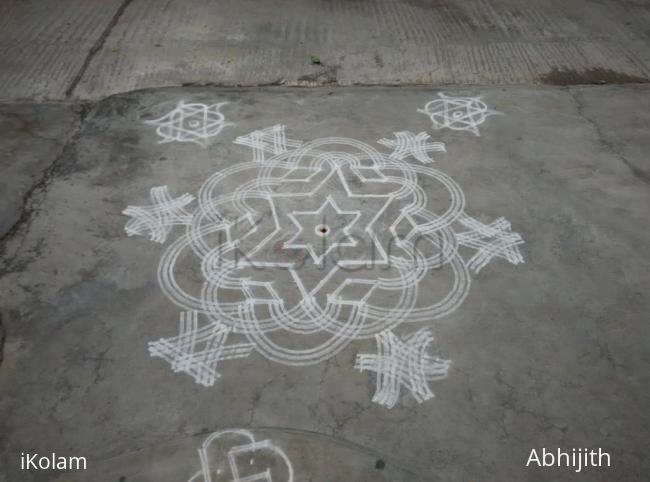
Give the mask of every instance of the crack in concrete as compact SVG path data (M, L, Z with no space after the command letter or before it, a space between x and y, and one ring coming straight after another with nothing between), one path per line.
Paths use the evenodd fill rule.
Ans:
M18 233L23 226L30 221L36 206L30 204L35 195L39 192L43 192L48 184L53 178L57 168L62 159L71 146L75 144L80 134L85 120L92 106L91 104L85 103L73 104L73 108L78 109L78 118L76 124L56 155L51 163L42 171L41 176L25 193L22 199L20 215L13 225L0 237L0 258L4 256L8 242Z
M570 88L565 89L576 104L578 115L587 121L594 129L598 138L599 142L618 158L631 172L633 176L645 184L650 185L650 174L639 168L627 159L613 144L613 143L607 140L601 128L596 121L585 114L584 110L584 106L578 95Z
M118 8L108 24L93 46L90 49L84 60L84 62L66 90L64 94L65 98L69 99L82 79L96 54L102 49L108 37L126 10L133 0L124 0Z

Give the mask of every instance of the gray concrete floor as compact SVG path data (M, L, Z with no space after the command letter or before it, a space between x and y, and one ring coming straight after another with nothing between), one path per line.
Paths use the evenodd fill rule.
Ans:
M149 187L167 184L174 194L195 193L209 174L251 159L249 150L231 141L259 127L285 122L289 138L310 140L326 136L346 136L371 144L397 130L426 131L431 121L415 110L432 97L431 88L368 88L293 90L278 88L239 90L203 88L149 91L112 97L93 106L25 207L32 215L3 242L4 264L0 286L7 337L1 375L2 391L4 454L10 480L47 480L15 473L15 455L27 445L43 452L52 446L88 456L93 462L94 480L178 480L177 471L190 472L199 435L224 427L273 427L323 434L367 448L398 472L377 471L369 456L354 480L575 480L568 471L547 472L523 468L529 448L545 446L600 446L612 451L616 468L602 474L606 480L641 480L649 467L641 449L649 438L647 328L649 276L647 210L650 200L647 157L648 87L622 87L473 89L503 115L488 118L479 137L467 132L441 131L434 137L447 143L448 153L436 153L436 167L456 180L465 192L468 212L483 219L505 216L524 237L525 264L514 267L499 259L480 272L464 305L435 325L437 347L454 362L449 378L432 384L437 398L418 406L407 394L392 411L371 402L373 378L352 370L355 354L374 350L371 340L355 343L328 362L299 368L270 363L260 356L220 365L221 379L211 389L197 385L190 377L172 373L167 363L148 357L146 342L175 334L178 312L160 292L155 276L162 249L143 238L127 238L121 213L126 205L146 202ZM225 129L207 149L192 143L159 144L154 128L142 123L181 100L232 102L224 111L238 125ZM303 472L304 480L333 480L328 468L335 462L325 455ZM177 445L184 447L185 463L147 462Z
M211 432L233 427L250 429L257 440L270 440L287 452L297 481L644 481L650 471L646 450L650 437L650 368L648 315L650 311L649 149L650 95L649 3L642 1L369 1L250 2L246 1L8 1L0 5L0 482L83 481L131 482L187 480L201 468L197 449ZM503 215L526 242L520 247L526 263L514 266L499 258L474 275L466 301L448 316L394 329L400 337L426 326L434 332L436 354L453 362L447 378L429 384L436 397L418 405L406 389L392 410L372 402L375 375L353 369L356 354L376 352L374 339L356 340L330 360L302 368L275 363L258 354L219 363L215 386L205 387L147 352L147 342L177 334L179 309L161 292L156 273L162 253L183 230L177 227L164 245L125 235L124 207L147 203L149 188L168 184L171 195L196 194L209 175L251 160L251 150L233 142L238 136L276 124L286 124L287 138L307 141L334 136L356 139L388 156L392 151L376 142L398 131L426 132L448 150L432 153L435 168L454 179L465 193L467 214L487 223ZM230 102L220 110L232 124L203 146L192 143L160 143L154 126L143 123L171 110L180 101L205 103ZM428 117L416 111L440 92L479 97L500 114L488 117L477 136L468 131L434 130ZM524 467L531 448L599 447L612 454L612 467L582 472ZM87 456L88 472L19 471L19 453L26 451ZM434 203L445 203L436 183L421 182L422 192ZM435 291L444 272L436 272L419 288L424 299ZM181 272L190 285L201 277L201 269L183 265ZM307 266L304 277L318 279L319 273ZM286 302L299 302L299 294L289 293ZM224 187L236 188L237 177Z
M99 99L108 95L136 89L186 84L243 85L277 84L298 85L339 84L500 84L533 83L568 84L634 82L647 82L650 77L650 55L647 48L650 11L647 1L535 0L375 0L371 1L325 0L260 2L253 0L186 0L182 2L163 0L4 0L0 5L0 99L60 99L64 98ZM316 55L322 63L313 65L311 57Z

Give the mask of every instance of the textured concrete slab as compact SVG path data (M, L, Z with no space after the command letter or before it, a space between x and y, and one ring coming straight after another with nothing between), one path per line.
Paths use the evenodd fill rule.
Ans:
M0 239L4 238L12 227L17 223L29 208L25 206L26 200L40 180L47 176L47 172L61 153L63 146L74 130L76 121L78 116L71 105L51 104L30 105L0 104L0 160L0 169L2 173L0 180Z
M79 98L100 98L106 95L136 89L194 83L234 85L284 84L293 85L336 84L420 84L605 83L646 81L650 76L647 24L650 20L650 10L646 2L618 2L564 1L464 0L430 1L426 0L340 1L313 0L308 2L279 1L260 3L253 0L162 2L155 0L135 0L128 8L93 61L75 93Z
M61 1L7 0L0 5L0 99L61 99L70 95L83 99L97 99L116 93L145 88L191 84L239 85L400 84L525 84L529 83L572 84L647 82L650 77L650 53L647 29L650 13L647 2L537 0L524 3L516 0L392 0L370 1L327 0L258 2L254 0L190 0L180 3L155 0Z
M76 82L77 75L83 70L85 61L120 6L120 0L7 0L0 3L0 99L63 99L67 89Z
M648 139L643 134L647 86L574 88L474 88L447 94L478 96L495 112L473 131L434 129L430 117L417 112L438 95L429 88L169 89L119 95L97 103L37 194L41 200L28 222L3 244L0 310L7 334L0 378L0 438L2 457L0 480L52 481L53 473L18 471L18 454L26 449L48 454L53 450L87 457L95 481L175 480L197 467L196 447L207 434L226 428L274 428L270 435L295 460L296 480L337 480L342 466L360 480L548 480L550 471L523 467L532 447L601 447L612 454L612 466L587 475L608 480L642 480L650 469L644 448L650 435L647 346L650 281L647 163ZM426 132L447 146L447 152L430 151L434 168L454 179L464 193L466 212L486 223L503 215L526 242L520 247L526 263L514 266L499 257L472 276L472 288L462 306L443 318L396 327L401 336L425 326L434 330L436 355L452 361L448 378L428 384L436 397L419 405L405 388L393 409L372 402L376 381L374 374L353 369L356 355L376 353L374 339L356 340L329 360L307 366L287 366L257 354L220 363L214 386L206 387L147 352L147 342L177 335L179 310L161 291L156 273L163 253L185 231L177 225L162 245L125 233L125 206L148 204L150 187L167 185L171 196L196 195L208 176L253 160L252 148L232 142L242 135L279 123L285 124L287 139L309 141L329 136L352 138L388 156L394 149L376 142L399 131ZM183 117L182 130L145 124L177 108L181 100L188 104L230 102L218 109L231 124L209 139L159 143L198 132L192 117ZM420 297L434 296L446 271L436 271L425 279ZM203 269L182 265L183 287L200 286ZM417 183L431 202L446 202L435 180ZM216 191L225 195L249 178L234 176ZM317 433L339 441L316 443L291 430ZM572 470L553 470L553 481L576 480ZM287 303L298 303L302 293L281 291ZM305 279L318 279L313 266L304 268ZM331 194L338 202L344 194L332 183ZM410 157L404 160L415 169L426 165ZM338 451L339 442L364 448ZM292 344L301 338L287 336L275 340ZM64 481L82 474L54 474Z

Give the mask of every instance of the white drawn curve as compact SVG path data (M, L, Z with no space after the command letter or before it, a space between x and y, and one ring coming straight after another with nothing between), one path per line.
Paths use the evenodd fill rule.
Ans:
M499 112L489 109L486 103L480 97L458 96L451 96L444 93L438 93L439 98L428 102L422 109L418 109L419 112L429 116L433 127L436 129L448 128L454 130L462 130L471 132L480 137L479 125L483 124L488 116L501 114Z
M227 477L228 482L273 482L272 470L269 466L263 471L244 476L240 474L241 465L237 460L243 455L250 455L250 465L254 464L253 455L260 452L272 453L275 458L281 461L287 474L287 478L277 479L274 482L294 482L294 470L289 458L281 448L268 439L258 442L252 432L244 429L233 429L215 432L206 439L198 450L201 464L201 469L190 478L187 482L217 482ZM236 438L241 439L236 443L232 442L233 446L229 448L223 455L223 460L215 466L210 462L209 451L215 442L228 438ZM218 480L212 476L218 475Z
M397 348L416 339L409 336L398 337L391 332L401 325L430 322L448 315L460 306L469 293L472 272L477 273L497 257L514 264L525 262L518 246L524 242L503 217L487 225L465 214L465 196L459 185L442 171L432 168L427 151L444 152L443 144L428 142L428 134L396 133L397 142L379 142L396 150L389 156L360 141L335 136L306 142L286 139L284 126L274 126L237 138L234 142L253 149L253 161L237 164L211 175L199 189L196 207L180 223L168 196L147 211L129 210L128 234L168 234L174 225L182 225L185 232L168 245L158 266L158 280L164 294L182 310L179 336L150 343L150 354L167 360L175 371L187 372L200 384L211 385L218 379L217 362L246 356L254 350L273 362L298 366L319 363L336 355L354 340L375 338L379 346L395 349L390 370L397 370L391 391L374 400L390 407L396 403L394 390L406 386L419 402L430 398L421 383L409 382L409 376L435 366L438 376L450 366L426 352L434 338L426 331L418 331L417 356L421 371L403 371L400 364L411 351ZM361 358L357 368L382 372L383 367ZM187 266L194 266L195 283L187 281ZM430 198L421 186L424 181L435 196Z

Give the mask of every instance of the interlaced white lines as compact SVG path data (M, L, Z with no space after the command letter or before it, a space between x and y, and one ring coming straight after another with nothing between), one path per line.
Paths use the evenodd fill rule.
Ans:
M169 233L174 225L190 225L192 220L192 214L185 210L186 206L193 202L194 197L187 193L172 200L166 185L152 188L149 193L153 204L144 206L128 206L122 214L132 217L125 225L125 230L128 236L149 234L152 241L159 243L164 243Z
M288 148L297 148L302 145L302 141L287 139L285 133L285 125L276 125L263 129L254 131L244 136L238 136L233 143L251 147L253 151L253 160L257 162L263 162L266 158L266 154L270 154L274 156L287 152Z
M380 139L378 143L389 148L394 149L394 152L390 154L390 158L401 161L410 156L425 164L432 163L435 161L427 154L430 152L445 152L445 144L441 142L428 142L430 136L423 131L417 134L407 131L401 131L399 132L394 132L395 139Z
M456 234L461 245L476 249L475 253L467 262L468 268L477 273L495 257L500 257L515 265L525 262L518 246L524 243L523 238L517 233L511 231L511 224L505 218L501 217L488 225L482 223L465 214L459 218L459 222L470 230Z
M339 247L356 245L356 241L350 237L350 230L352 226L361 215L360 211L341 211L332 197L328 195L325 201L316 211L294 211L288 215L297 227L297 233L284 243L284 248L290 249L303 248L307 250L316 264L322 264L324 257L333 250ZM334 241L327 243L318 242L318 238L324 238L331 236ZM332 236L337 223L342 225L338 235ZM305 224L311 228L305 228Z
M244 429L232 429L213 433L206 439L198 450L202 468L187 481L190 482L294 482L294 470L290 460L284 451L279 446L268 439L257 441L253 433Z
M471 285L470 269L476 271L495 258L516 264L524 261L517 247L522 239L500 220L486 226L465 215L465 194L454 180L428 163L410 162L417 155L432 151L432 144L421 135L417 144L406 157L407 146L413 144L405 136L391 157L358 140L336 137L323 138L304 143L286 140L283 126L274 126L240 137L236 142L252 149L253 161L236 164L209 177L201 187L184 233L167 246L158 268L158 281L165 295L183 311L194 312L210 329L191 324L176 338L155 342L152 354L166 359L178 371L185 371L205 385L215 381L213 362L227 358L223 353L243 355L251 348L272 362L296 366L316 364L333 357L353 341L370 338L393 339L393 332L408 325L431 323L453 312L464 302ZM427 376L437 378L444 362L431 357L419 359ZM400 378L420 401L430 395L416 379ZM410 350L393 350L394 366L411 366ZM419 347L430 339L422 332L415 338L405 337L402 343ZM390 406L395 395L382 385L377 399ZM208 348L198 348L191 331L207 344ZM469 262L462 257L460 248L472 250ZM225 345L226 335L241 345Z
M357 356L355 368L362 371L368 370L376 372L377 376L376 391L372 401L390 408L395 406L399 400L401 386L407 388L419 404L434 396L426 382L446 378L450 365L450 361L431 356L427 352L427 348L433 341L433 337L428 329L423 328L400 340L396 335L389 331L385 331L375 336L377 344L378 354L362 354Z
M227 126L236 125L225 121L225 116L220 112L220 108L228 103L224 102L210 105L200 103L187 103L180 101L176 107L168 113L158 119L146 120L146 124L157 126L156 131L161 138L160 143L167 143L175 141L182 142L193 142L205 147L208 138L216 136Z
M477 136L480 136L478 126L484 123L488 116L500 114L499 112L489 109L486 103L479 97L460 97L450 96L443 93L438 93L439 98L431 101L426 104L423 109L418 109L418 111L429 116L435 129L448 128L454 130L464 130L472 132Z
M206 386L212 386L220 376L216 371L217 363L221 360L248 357L254 348L250 343L245 343L226 345L226 339L232 330L221 324L210 322L200 327L196 310L188 312L181 312L179 336L173 338L160 340L149 343L149 351L151 356L162 358L170 363L173 371L186 373L194 378L197 383Z

